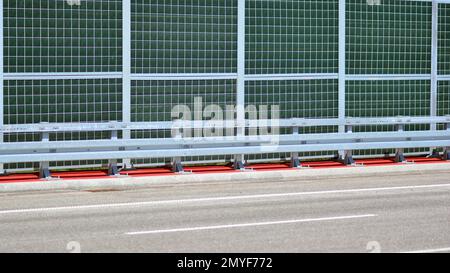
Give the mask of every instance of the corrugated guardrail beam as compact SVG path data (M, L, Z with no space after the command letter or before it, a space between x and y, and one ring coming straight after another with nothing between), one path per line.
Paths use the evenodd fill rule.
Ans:
M347 142L378 142L424 140L445 140L450 139L450 131L444 130L440 131L412 131L394 132L342 133L318 134L277 135L257 136L243 136L196 138L185 138L177 139L173 138L159 139L143 139L123 140L119 139L113 140L64 141L40 142L35 142L13 143L3 143L0 147L0 155L8 152L32 150L65 149L92 149L96 148L103 149L107 148L116 149L122 147L128 148L139 147L153 147L180 146L191 146L226 145L241 145L252 144L257 145L267 143L291 144L296 143L300 144L301 142L321 144Z
M0 163L21 163L30 162L53 161L93 160L104 160L120 158L132 158L136 159L151 158L186 157L195 156L201 156L234 155L238 149L239 153L248 154L285 153L296 151L299 152L305 152L339 150L355 150L378 149L394 149L399 147L406 148L437 147L450 147L450 140L425 140L423 141L413 141L407 142L403 141L362 143L340 143L318 144L292 145L271 145L249 146L221 147L198 148L178 149L155 149L128 151L104 151L100 152L96 151L82 152L41 153L19 154L4 154L0 156Z

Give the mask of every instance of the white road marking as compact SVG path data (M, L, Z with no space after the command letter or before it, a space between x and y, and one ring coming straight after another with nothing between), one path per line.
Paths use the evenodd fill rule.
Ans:
M450 252L450 247L448 248L433 249L421 250L405 252L402 253L405 253L417 254L424 253L433 253L446 252Z
M348 194L355 193L374 192L408 190L443 188L450 188L450 184L436 184L432 185L405 186L393 187L371 188L358 189L338 190L323 191L301 192L270 194L248 195L202 198L174 200L150 201L137 202L102 204L56 207L38 208L22 209L6 210L0 211L0 215L24 213L36 213L80 210L99 209L106 209L130 207L155 206L162 205L181 205L191 203L226 201L246 200L253 199L264 199L288 197L311 196L316 195L339 194Z
M228 229L233 228L252 227L261 226L278 225L300 223L314 222L327 221L331 221L344 220L364 218L375 217L378 215L372 214L367 214L365 215L339 216L339 217L316 218L304 219L288 220L282 221L260 222L253 223L233 224L227 225L207 226L201 227L181 228L173 229L155 230L149 231L129 232L124 234L129 235L146 235L151 234L172 233L179 232L198 231L205 230Z

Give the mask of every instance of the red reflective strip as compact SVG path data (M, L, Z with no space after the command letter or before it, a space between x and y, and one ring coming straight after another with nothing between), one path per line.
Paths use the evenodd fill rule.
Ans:
M256 170L274 169L285 169L290 168L290 164L289 163L283 164L275 163L273 164L254 164L249 166L249 168Z
M199 172L215 172L213 171L221 172L234 171L234 169L232 167L228 166L195 166L191 167L185 167L184 170L187 171L191 171L196 173Z
M355 160L357 164L361 164L369 166L370 165L391 165L395 163L393 158L389 158L384 159L371 159Z
M108 178L107 171L101 170L95 170L93 171L69 171L63 172L61 171L53 172L53 177L58 177L62 180L79 179L77 180L98 179ZM149 168L145 169L129 170L119 172L123 175L127 175L131 177L171 176L176 174L171 171L170 168ZM0 183L38 182L43 182L38 177L38 173L32 173L28 174L11 174L0 176ZM186 171L200 174L213 173L229 173L236 172L231 166L195 166L193 167L185 167ZM276 171L291 170L289 163L275 163L273 164L267 163L249 165L248 168L252 169L255 171ZM302 162L303 166L313 168L343 168L348 166L336 161L314 161L312 162ZM368 167L373 166L392 165L396 165L393 158L384 158L380 159L366 159L356 160L356 163L363 164ZM449 162L438 158L416 157L408 157L407 160L419 164L432 164ZM58 180L49 182L57 182Z
M422 164L439 163L444 163L449 161L443 160L440 158L436 158L418 157L407 157L407 160L413 162L417 163L418 164Z
M316 162L303 162L303 165L307 167L314 168L335 168L348 167L342 163L335 161L318 161Z
M173 174L170 169L166 168L149 168L147 169L125 170L120 172L121 175L136 176L145 176L164 175L169 175Z
M65 172L52 172L52 176L62 178L73 178L88 177L107 176L107 171L69 171Z

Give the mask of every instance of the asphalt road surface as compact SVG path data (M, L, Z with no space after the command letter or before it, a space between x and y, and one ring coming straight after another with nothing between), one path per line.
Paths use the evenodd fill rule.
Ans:
M365 177L360 176L323 178L306 181L252 181L229 183L211 183L159 186L146 189L119 191L70 191L0 194L0 252L328 252L450 252L450 172L427 172L412 175L394 174Z

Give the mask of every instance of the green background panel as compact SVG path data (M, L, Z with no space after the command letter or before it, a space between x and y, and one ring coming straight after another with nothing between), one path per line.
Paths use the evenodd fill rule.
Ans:
M347 44L346 50L347 54L347 74L431 74L431 69L431 2L392 0L381 0L382 5L368 5L366 0L347 0L346 40Z
M413 80L411 81L359 81L347 82L346 97L346 113L348 117L372 117L417 116L430 116L430 81L425 81Z
M72 72L113 72L122 71L122 1L116 0L98 0L82 1L80 6L70 6L65 0L4 0L4 35L5 73Z
M303 0L291 1L279 0L269 1L247 0L246 19L246 74L272 74L295 73L337 73L338 69L338 0L310 1Z
M132 81L132 99L131 116L133 122L147 122L172 121L171 113L173 108L178 105L184 105L188 106L193 116L194 112L194 99L197 97L202 98L203 107L214 104L220 106L225 112L226 106L236 106L236 82L233 80L190 80L188 81Z
M121 80L111 79L102 79L100 80L35 80L17 81L13 80L5 82L4 96L5 124L22 124L46 122L54 123L61 122L96 122L121 121L122 117L122 85Z
M289 81L261 81L247 82L246 87L246 104L257 106L265 105L269 106L276 105L280 107L280 118L338 118L338 84L337 80L309 80L305 81L297 80Z
M229 73L236 72L237 62L237 0L186 0L182 1L176 0L134 0L132 4L132 72L137 73Z

